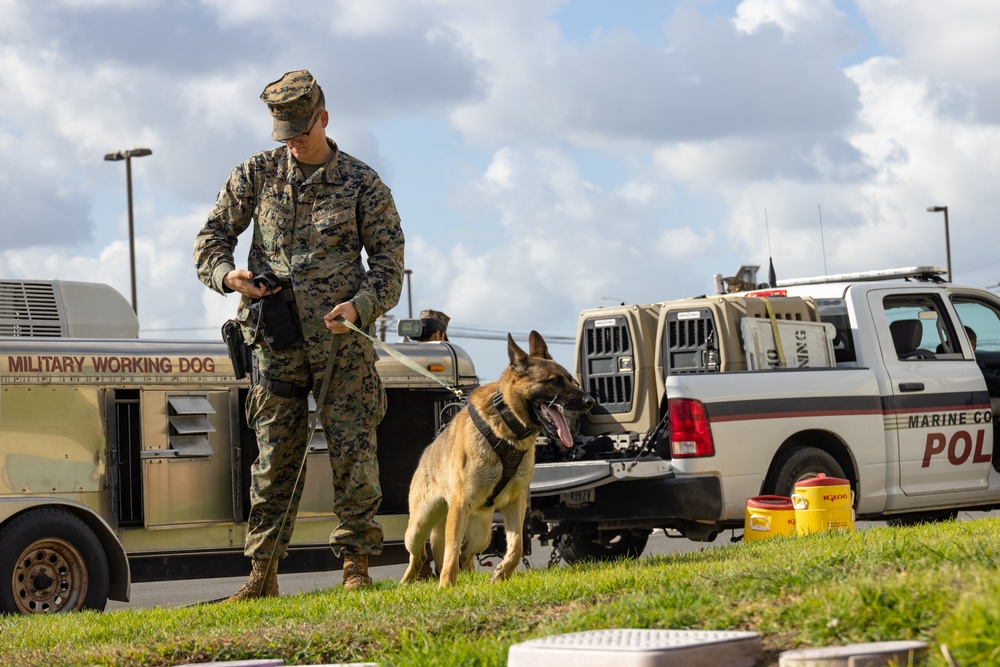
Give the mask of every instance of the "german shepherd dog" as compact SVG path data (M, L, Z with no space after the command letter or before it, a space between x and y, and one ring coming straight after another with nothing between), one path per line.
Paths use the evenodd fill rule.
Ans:
M573 438L564 411L585 412L596 403L550 355L544 339L534 330L529 335L529 353L525 353L508 334L509 365L497 381L484 384L470 392L467 404L423 452L409 489L409 520L404 541L410 556L409 565L402 578L404 583L430 577L425 546L429 538L442 587L455 584L460 569L472 570L474 558L489 545L494 509L501 510L506 536L507 550L491 580L508 579L523 556L523 525L526 511L528 490L534 469L536 436L541 431L571 448Z

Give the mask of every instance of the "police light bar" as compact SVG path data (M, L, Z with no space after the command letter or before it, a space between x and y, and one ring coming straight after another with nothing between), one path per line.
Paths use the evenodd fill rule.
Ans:
M828 283L874 281L914 278L927 281L944 282L940 275L947 273L946 267L936 266L916 266L902 268L839 274L782 280L776 281L779 287L800 285Z

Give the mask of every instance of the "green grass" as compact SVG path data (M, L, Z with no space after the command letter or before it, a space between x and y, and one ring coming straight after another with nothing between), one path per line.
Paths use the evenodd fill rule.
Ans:
M199 662L281 657L288 665L370 661L385 665L459 665L504 666L510 645L545 635L606 628L652 628L756 631L761 637L768 665L776 665L781 651L860 642L918 640L930 642L927 665L948 665L938 648L944 644L961 667L1000 663L1000 518L900 528L880 527L851 533L778 538L634 561L539 570L518 570L510 581L491 585L485 572L463 574L456 588L441 591L436 584L401 585L387 580L361 591L332 590L236 604L32 617L0 617L0 664L24 666L160 666Z

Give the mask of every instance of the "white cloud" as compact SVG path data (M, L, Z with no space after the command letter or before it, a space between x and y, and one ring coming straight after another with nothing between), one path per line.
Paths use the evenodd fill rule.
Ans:
M612 299L645 302L706 292L714 272L727 274L740 264L766 264L769 244L779 277L907 264L944 263L941 218L924 210L929 205L949 205L956 278L992 285L1000 273L991 250L1000 166L1000 89L995 85L1000 17L994 3L879 0L743 0L730 15L714 14L697 2L641 8L646 25L624 23L616 7L560 0L477 3L453 0L330 3L208 0L198 3L72 2L53 4L0 0L0 148L15 156L0 173L7 214L0 218L0 261L7 277L102 279L129 293L122 166L102 163L104 152L148 144L154 155L134 164L141 321L144 328L208 327L197 335L213 337L236 303L211 293L196 281L190 261L191 243L231 167L269 145L270 116L256 97L265 84L287 70L308 67L323 85L332 114L331 137L380 171L401 197L416 308L439 307L463 324L571 334L578 311ZM420 126L435 126L434 145L399 129ZM399 187L432 179L434 188Z
M682 261L692 256L703 254L705 249L713 246L715 239L714 229L696 229L687 227L663 230L656 240L655 249L658 254L669 260Z
M733 23L742 32L753 33L765 26L773 24L778 26L787 34L806 32L827 32L830 26L842 23L845 15L837 9L832 0L744 0L737 6Z
M946 105L941 110L948 115L958 117L976 116L992 124L1000 122L1000 71L989 65L1000 60L1000 4L975 0L956 0L943 5L933 0L914 0L903 5L893 0L859 0L858 4L875 32L899 58L900 67L913 77L926 77Z
M461 30L478 58L490 64L483 74L485 97L462 105L452 114L457 127L473 141L485 143L520 140L557 141L593 150L642 151L651 143L710 139L749 134L779 135L824 133L845 126L856 110L856 89L836 63L835 48L846 49L849 39L839 36L828 49L816 49L815 34L848 34L846 19L826 2L827 10L807 24L809 31L795 40L785 40L778 31L757 30L751 36L739 31L730 22L704 18L689 8L679 10L667 20L663 47L655 48L620 30L597 33L583 45L567 42L549 19L540 19L542 28L518 34L519 49L511 50L508 42L496 40L495 26L461 24Z
M897 0L858 0L858 5L877 34L889 45L897 48L907 67L934 77L945 77L956 81L993 82L1000 78L1000 74L994 66L970 66L973 62L992 63L1000 61L1000 4L978 0L950 0L945 6L935 0L908 0L904 3Z
M432 3L409 0L385 0L378 2L354 2L350 0L337 0L334 4L339 11L330 21L331 31L335 34L342 34L360 37L406 31L426 22L413 17L414 12L422 12L424 6Z

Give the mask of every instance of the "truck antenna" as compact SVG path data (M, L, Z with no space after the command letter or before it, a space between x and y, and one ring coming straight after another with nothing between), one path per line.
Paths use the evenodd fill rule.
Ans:
M827 266L826 262L825 245L825 241L823 229L821 206L822 205L818 204L819 218L819 222L821 237L821 246L823 258L824 266L824 275L828 274Z
M765 220L765 225L769 256L768 279L768 287L775 288L777 282L776 275L773 263L773 257L771 251L769 231L769 225L767 215L766 207L764 208Z
M773 256L772 255L770 243L769 228L768 218L767 213L766 207L764 208L765 222L765 226L766 236L768 248L769 257Z

